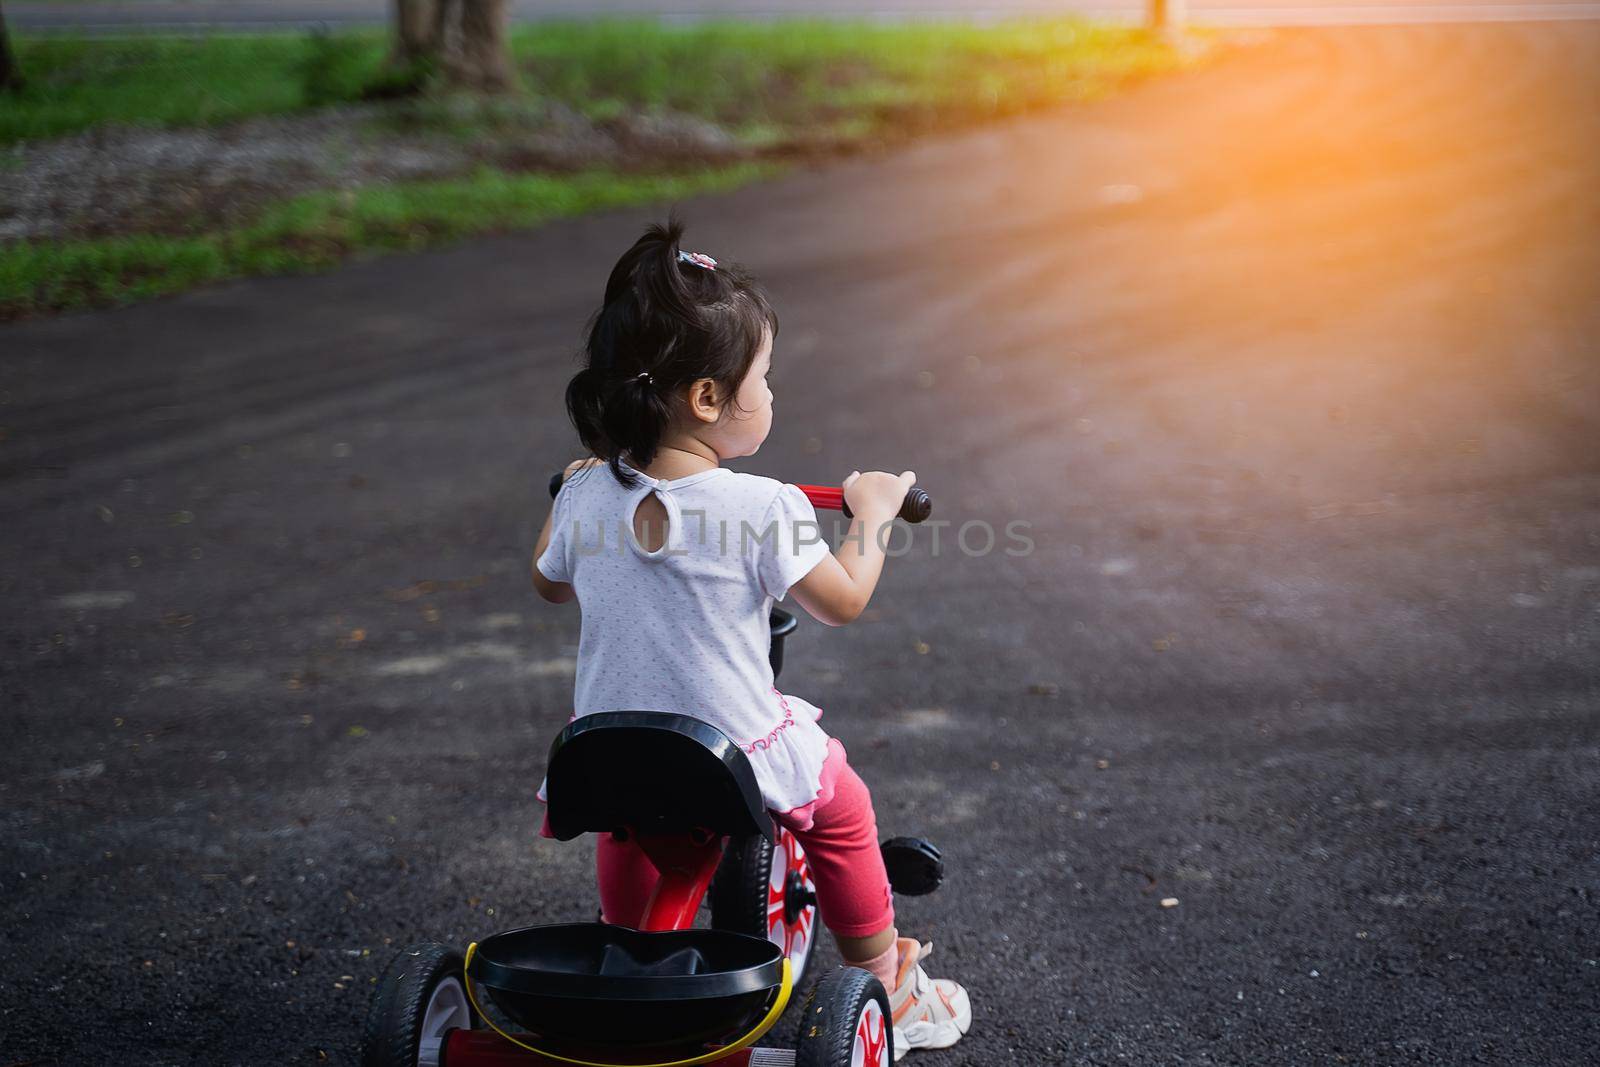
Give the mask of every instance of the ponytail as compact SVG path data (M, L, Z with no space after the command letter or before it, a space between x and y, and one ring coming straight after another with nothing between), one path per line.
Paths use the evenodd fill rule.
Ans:
M624 455L638 468L652 462L660 442L670 425L672 413L668 404L651 383L640 377L608 378L591 367L580 370L571 380L566 389L566 409L584 447L593 455L605 460L619 482L631 486L636 480L620 466Z
M759 284L737 264L707 266L680 258L683 223L673 214L665 225L653 223L613 267L607 281L603 303L588 322L584 365L569 382L565 397L567 412L586 450L607 463L619 483L631 487L636 481L621 465L624 459L637 470L652 462L678 411L682 388L707 377L717 383L720 393L731 398L748 371L766 330L777 336L778 320Z

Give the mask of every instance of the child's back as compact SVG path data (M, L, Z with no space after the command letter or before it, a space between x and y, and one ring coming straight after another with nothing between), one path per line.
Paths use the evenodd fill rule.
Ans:
M537 563L545 578L571 584L583 611L574 710L578 716L621 709L685 713L715 725L744 749L754 768L769 808L782 813L813 801L827 749L827 737L814 723L819 712L809 703L777 692L769 659L771 604L829 554L810 503L794 485L718 467L673 480L657 480L634 470L637 486L626 488L604 467L593 467L569 479L556 499L549 546ZM634 534L634 512L653 492L666 510L666 541L652 552Z

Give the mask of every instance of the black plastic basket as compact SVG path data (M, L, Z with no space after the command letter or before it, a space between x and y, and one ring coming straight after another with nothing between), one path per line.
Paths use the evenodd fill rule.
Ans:
M494 935L477 944L466 971L476 994L481 991L506 1017L533 1036L537 1047L565 1056L600 1050L650 1050L658 1060L683 1057L743 1037L769 1009L782 983L783 959L780 947L763 938L716 930L647 932L601 923L533 926Z

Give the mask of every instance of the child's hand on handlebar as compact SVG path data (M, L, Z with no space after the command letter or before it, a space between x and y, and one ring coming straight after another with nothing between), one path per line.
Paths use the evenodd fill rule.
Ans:
M897 476L885 472L875 471L865 473L855 471L841 483L845 499L852 513L859 516L869 515L884 518L892 518L898 513L909 489L915 484L914 471L906 471Z

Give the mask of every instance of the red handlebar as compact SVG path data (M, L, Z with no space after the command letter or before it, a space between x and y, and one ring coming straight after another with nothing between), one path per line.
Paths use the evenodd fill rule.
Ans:
M798 488L806 495L814 507L841 511L848 519L853 516L845 501L842 487L799 484ZM914 486L909 489L897 516L909 523L920 523L931 515L931 500L924 489ZM558 471L550 478L549 491L553 499L559 491L565 478L565 471Z
M841 511L848 519L853 516L844 499L844 493L841 487L797 484L798 488L808 497L814 507ZM931 515L931 500L926 492L919 487L914 486L908 490L897 516L910 523L920 523Z
M843 489L836 486L826 486L799 484L797 486L808 498L814 507L823 509L843 511L845 506Z

